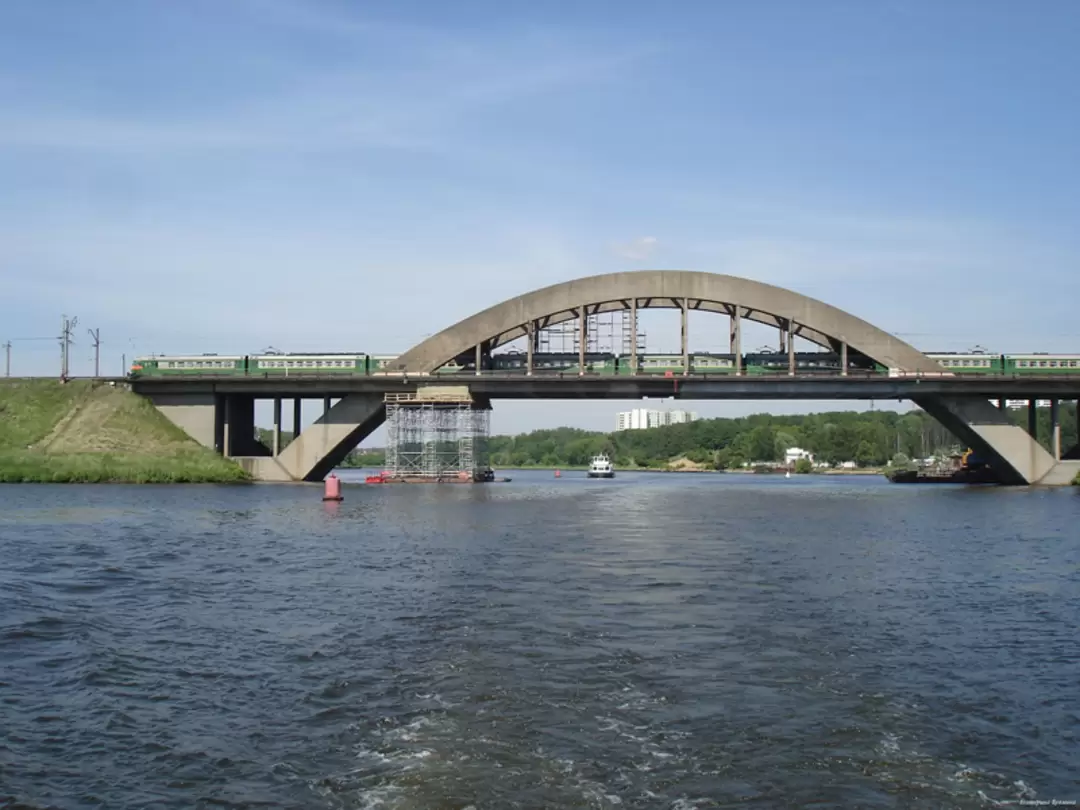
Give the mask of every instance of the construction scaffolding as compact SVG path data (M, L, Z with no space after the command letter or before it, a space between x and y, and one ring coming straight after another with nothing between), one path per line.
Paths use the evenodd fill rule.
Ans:
M386 448L385 475L394 479L434 482L446 480L483 481L489 470L488 440L490 425L490 404L477 404L466 388L446 388L386 395Z
M587 353L608 352L623 356L629 355L636 337L638 352L645 352L645 332L639 328L636 336L633 333L630 315L627 310L617 310L609 312L587 315L585 335ZM580 342L579 317L541 330L537 334L537 353L578 353Z

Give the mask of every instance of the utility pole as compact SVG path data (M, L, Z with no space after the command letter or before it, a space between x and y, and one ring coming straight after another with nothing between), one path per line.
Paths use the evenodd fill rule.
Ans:
M62 332L60 337L61 351L61 380L66 381L69 375L70 346L73 342L72 332L78 321L77 317L73 318L69 320L66 315L62 315Z
M12 344L10 340L3 344L6 353L5 372L6 377L11 377L11 352Z
M95 355L95 370L94 374L95 378L99 377L100 366L99 362L100 356L100 347L101 343L100 338L100 328L96 329L88 330L88 334L92 337L94 341L93 343Z

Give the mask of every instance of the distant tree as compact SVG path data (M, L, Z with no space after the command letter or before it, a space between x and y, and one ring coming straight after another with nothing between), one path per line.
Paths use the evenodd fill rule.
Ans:
M864 440L860 442L857 448L854 459L859 466L871 466L878 462L878 455L873 445L869 442Z
M813 463L807 458L804 457L797 460L794 467L794 471L798 474L805 474L813 472Z
M775 433L772 427L762 425L754 428L750 432L747 443L747 454L752 461L774 461L781 455L777 453Z

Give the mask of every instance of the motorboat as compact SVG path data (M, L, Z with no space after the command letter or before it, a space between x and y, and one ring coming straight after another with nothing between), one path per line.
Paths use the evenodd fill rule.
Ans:
M600 453L592 458L588 472L588 478L614 478L615 474L611 460L606 454Z

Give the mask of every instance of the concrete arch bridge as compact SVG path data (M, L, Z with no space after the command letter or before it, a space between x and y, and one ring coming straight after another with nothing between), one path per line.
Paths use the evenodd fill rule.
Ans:
M201 441L239 459L256 477L267 480L320 480L386 418L386 394L407 394L435 385L465 386L481 406L495 398L636 398L659 395L686 398L910 399L936 418L961 440L985 456L1007 484L1068 483L1080 465L1047 451L1025 430L1016 426L989 399L1077 398L1080 394L1080 376L1052 381L960 380L917 349L852 314L793 291L739 277L694 271L645 270L592 276L548 286L496 304L437 333L387 363L379 374L346 383L312 376L293 378L139 382L135 389L151 397L167 415ZM637 340L631 343L629 376L596 379L582 372L565 379L533 376L533 357L540 331L568 321L577 321L580 369L584 369L588 316L619 311L628 313L635 336L639 310L664 307L680 311L683 375L675 380L638 375ZM279 452L245 439L253 434L253 402L256 397L275 398L275 431L279 430L281 397L324 397L324 414ZM690 373L687 315L695 311L711 312L730 320L730 350L737 368L723 379ZM781 352L788 356L787 374L750 378L741 367L743 323L748 321L779 329ZM828 379L799 377L795 361L795 338L803 339L840 355L840 375ZM525 337L525 373L502 379L481 370L494 349ZM852 357L889 368L892 376L857 380L847 374ZM473 357L471 374L435 375L449 363L462 362Z

